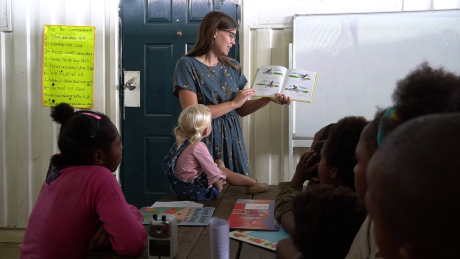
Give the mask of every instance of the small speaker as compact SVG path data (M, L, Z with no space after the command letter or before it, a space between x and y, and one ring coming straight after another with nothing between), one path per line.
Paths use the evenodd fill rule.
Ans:
M178 237L177 220L175 215L169 214L154 214L150 221L148 235L148 259L172 259L176 256L177 252L177 241Z

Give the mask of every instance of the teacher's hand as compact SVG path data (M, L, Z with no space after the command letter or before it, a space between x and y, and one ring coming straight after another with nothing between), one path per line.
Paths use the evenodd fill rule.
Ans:
M270 98L271 100L272 101L278 104L283 105L285 104L290 105L291 103L291 99L290 97L283 94L276 93L274 98Z
M234 100L232 101L235 106L235 108L239 108L247 101L249 97L254 96L256 95L256 91L253 89L243 89L245 90L240 90Z

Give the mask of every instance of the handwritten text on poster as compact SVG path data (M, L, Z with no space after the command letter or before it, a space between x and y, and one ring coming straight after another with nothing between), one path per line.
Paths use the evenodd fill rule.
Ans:
M45 25L44 30L43 63L43 106L54 106L62 102L66 102L75 107L84 108L93 108L93 87L94 65L95 27L75 26Z

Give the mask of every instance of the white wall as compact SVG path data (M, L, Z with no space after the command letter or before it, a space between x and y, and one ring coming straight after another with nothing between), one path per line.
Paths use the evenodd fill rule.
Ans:
M447 9L460 8L460 0L350 0L346 1L338 0L242 0L242 26L240 31L242 50L242 65L248 81L252 82L255 71L260 65L279 65L288 66L288 43L292 41L292 15L297 14L320 14L343 13L384 12ZM288 130L289 116L288 107L284 107L271 103L269 106L243 119L243 128L250 161L250 167L253 177L260 181L275 184L281 181L288 181L288 148L289 134ZM294 148L294 169L300 155L308 150L304 148Z
M50 109L42 106L41 89L43 24L78 25L96 26L95 85L95 109L107 114L119 125L118 96L118 0L13 0L13 32L0 32L0 180L0 227L22 228L26 226L28 218L36 200L47 169L50 156L57 152L56 143L57 126L51 122L49 115ZM424 10L455 8L460 8L460 0L380 0L347 0L239 0L242 4L241 53L244 72L250 83L256 68L262 65L273 64L288 66L288 43L292 41L292 30L291 17L295 14L341 13L364 12ZM288 107L270 104L262 110L243 119L243 129L250 159L250 165L253 176L261 181L273 184L287 180L288 126ZM296 150L296 154L300 154L306 150ZM0 230L0 242L3 235Z
M49 157L57 152L56 139L58 126L50 120L50 107L42 107L42 52L43 28L45 24L62 25L87 25L96 27L96 45L94 87L94 109L106 113L118 124L118 63L118 0L81 0L77 1L55 0L42 1L34 0L13 0L12 5L13 32L0 32L0 108L0 227L25 227L30 213L35 203L49 164Z

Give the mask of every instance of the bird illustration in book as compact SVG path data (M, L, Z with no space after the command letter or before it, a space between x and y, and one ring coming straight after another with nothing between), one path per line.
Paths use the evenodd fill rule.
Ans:
M300 73L298 74L302 80L307 80L308 78L308 74L302 74Z

